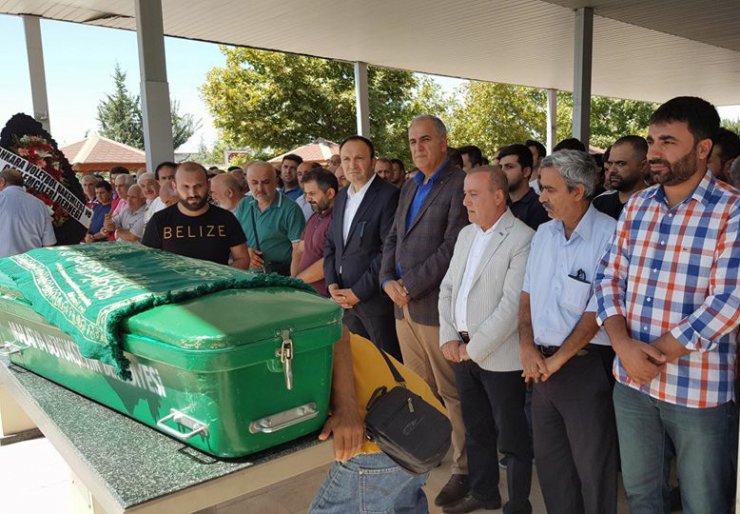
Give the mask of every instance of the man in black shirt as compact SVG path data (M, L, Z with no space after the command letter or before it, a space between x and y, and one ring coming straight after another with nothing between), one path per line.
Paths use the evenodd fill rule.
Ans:
M497 159L507 178L509 186L509 195L511 202L510 209L515 216L534 230L541 224L551 220L539 199L537 193L530 187L529 182L532 171L533 161L532 154L527 146L520 144L514 144L503 148L497 154Z
M226 265L232 257L231 265L246 270L249 266L249 256L244 233L238 221L231 212L208 203L209 193L209 185L205 168L196 162L185 162L178 165L175 177L175 187L179 197L178 203L155 213L147 224L141 244L185 256L211 261Z
M612 189L594 198L593 204L596 209L618 220L625 204L633 194L647 187L644 178L649 169L649 164L646 157L648 148L646 140L640 136L628 135L620 138L613 144L610 150L608 159L605 163L606 174L604 183Z

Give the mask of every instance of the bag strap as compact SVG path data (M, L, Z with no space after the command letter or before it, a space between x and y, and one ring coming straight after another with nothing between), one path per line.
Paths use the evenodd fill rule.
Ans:
M403 387L406 387L406 383L405 380L389 358L384 350L383 350L374 343L373 343L380 353L384 359L394 378L397 383Z
M251 223L256 243L255 248L256 250L260 250L260 244L255 217L254 209L255 209L254 205L250 205L250 213ZM256 205L256 199L254 203Z

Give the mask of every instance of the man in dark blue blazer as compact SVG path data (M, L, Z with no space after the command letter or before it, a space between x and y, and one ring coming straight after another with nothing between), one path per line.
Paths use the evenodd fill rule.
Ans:
M335 200L334 215L327 235L324 252L325 279L331 298L345 309L344 322L350 331L373 341L400 361L401 354L396 333L393 304L387 295L382 292L379 283L379 277L384 239L392 225L400 191L374 173L375 163L374 147L370 140L361 136L351 136L340 144L340 158L349 186L341 189Z

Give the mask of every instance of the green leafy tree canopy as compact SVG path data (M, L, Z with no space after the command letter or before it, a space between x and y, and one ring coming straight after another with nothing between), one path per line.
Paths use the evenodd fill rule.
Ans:
M211 69L201 91L225 142L233 147L254 149L255 153L265 152L275 155L322 137L337 142L357 132L356 123L354 69L350 63L303 56L243 48L221 47L226 59L225 66ZM407 128L412 116L431 106L444 108L439 90L427 80L421 80L410 72L370 66L368 77L371 136L380 155L408 159Z
M144 150L143 124L140 97L129 92L126 86L126 74L117 63L113 73L114 85L114 93L106 95L105 99L100 101L97 107L97 118L99 125L98 132L101 136ZM179 103L174 99L171 104L171 113L173 137L173 145L176 149L185 143L195 132L200 126L200 121L196 122L192 114L180 114L179 109Z

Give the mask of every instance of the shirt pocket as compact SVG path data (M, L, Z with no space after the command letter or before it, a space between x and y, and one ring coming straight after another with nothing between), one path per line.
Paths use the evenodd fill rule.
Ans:
M591 296L591 283L578 280L568 276L565 281L561 304L569 311L580 314L584 312Z

